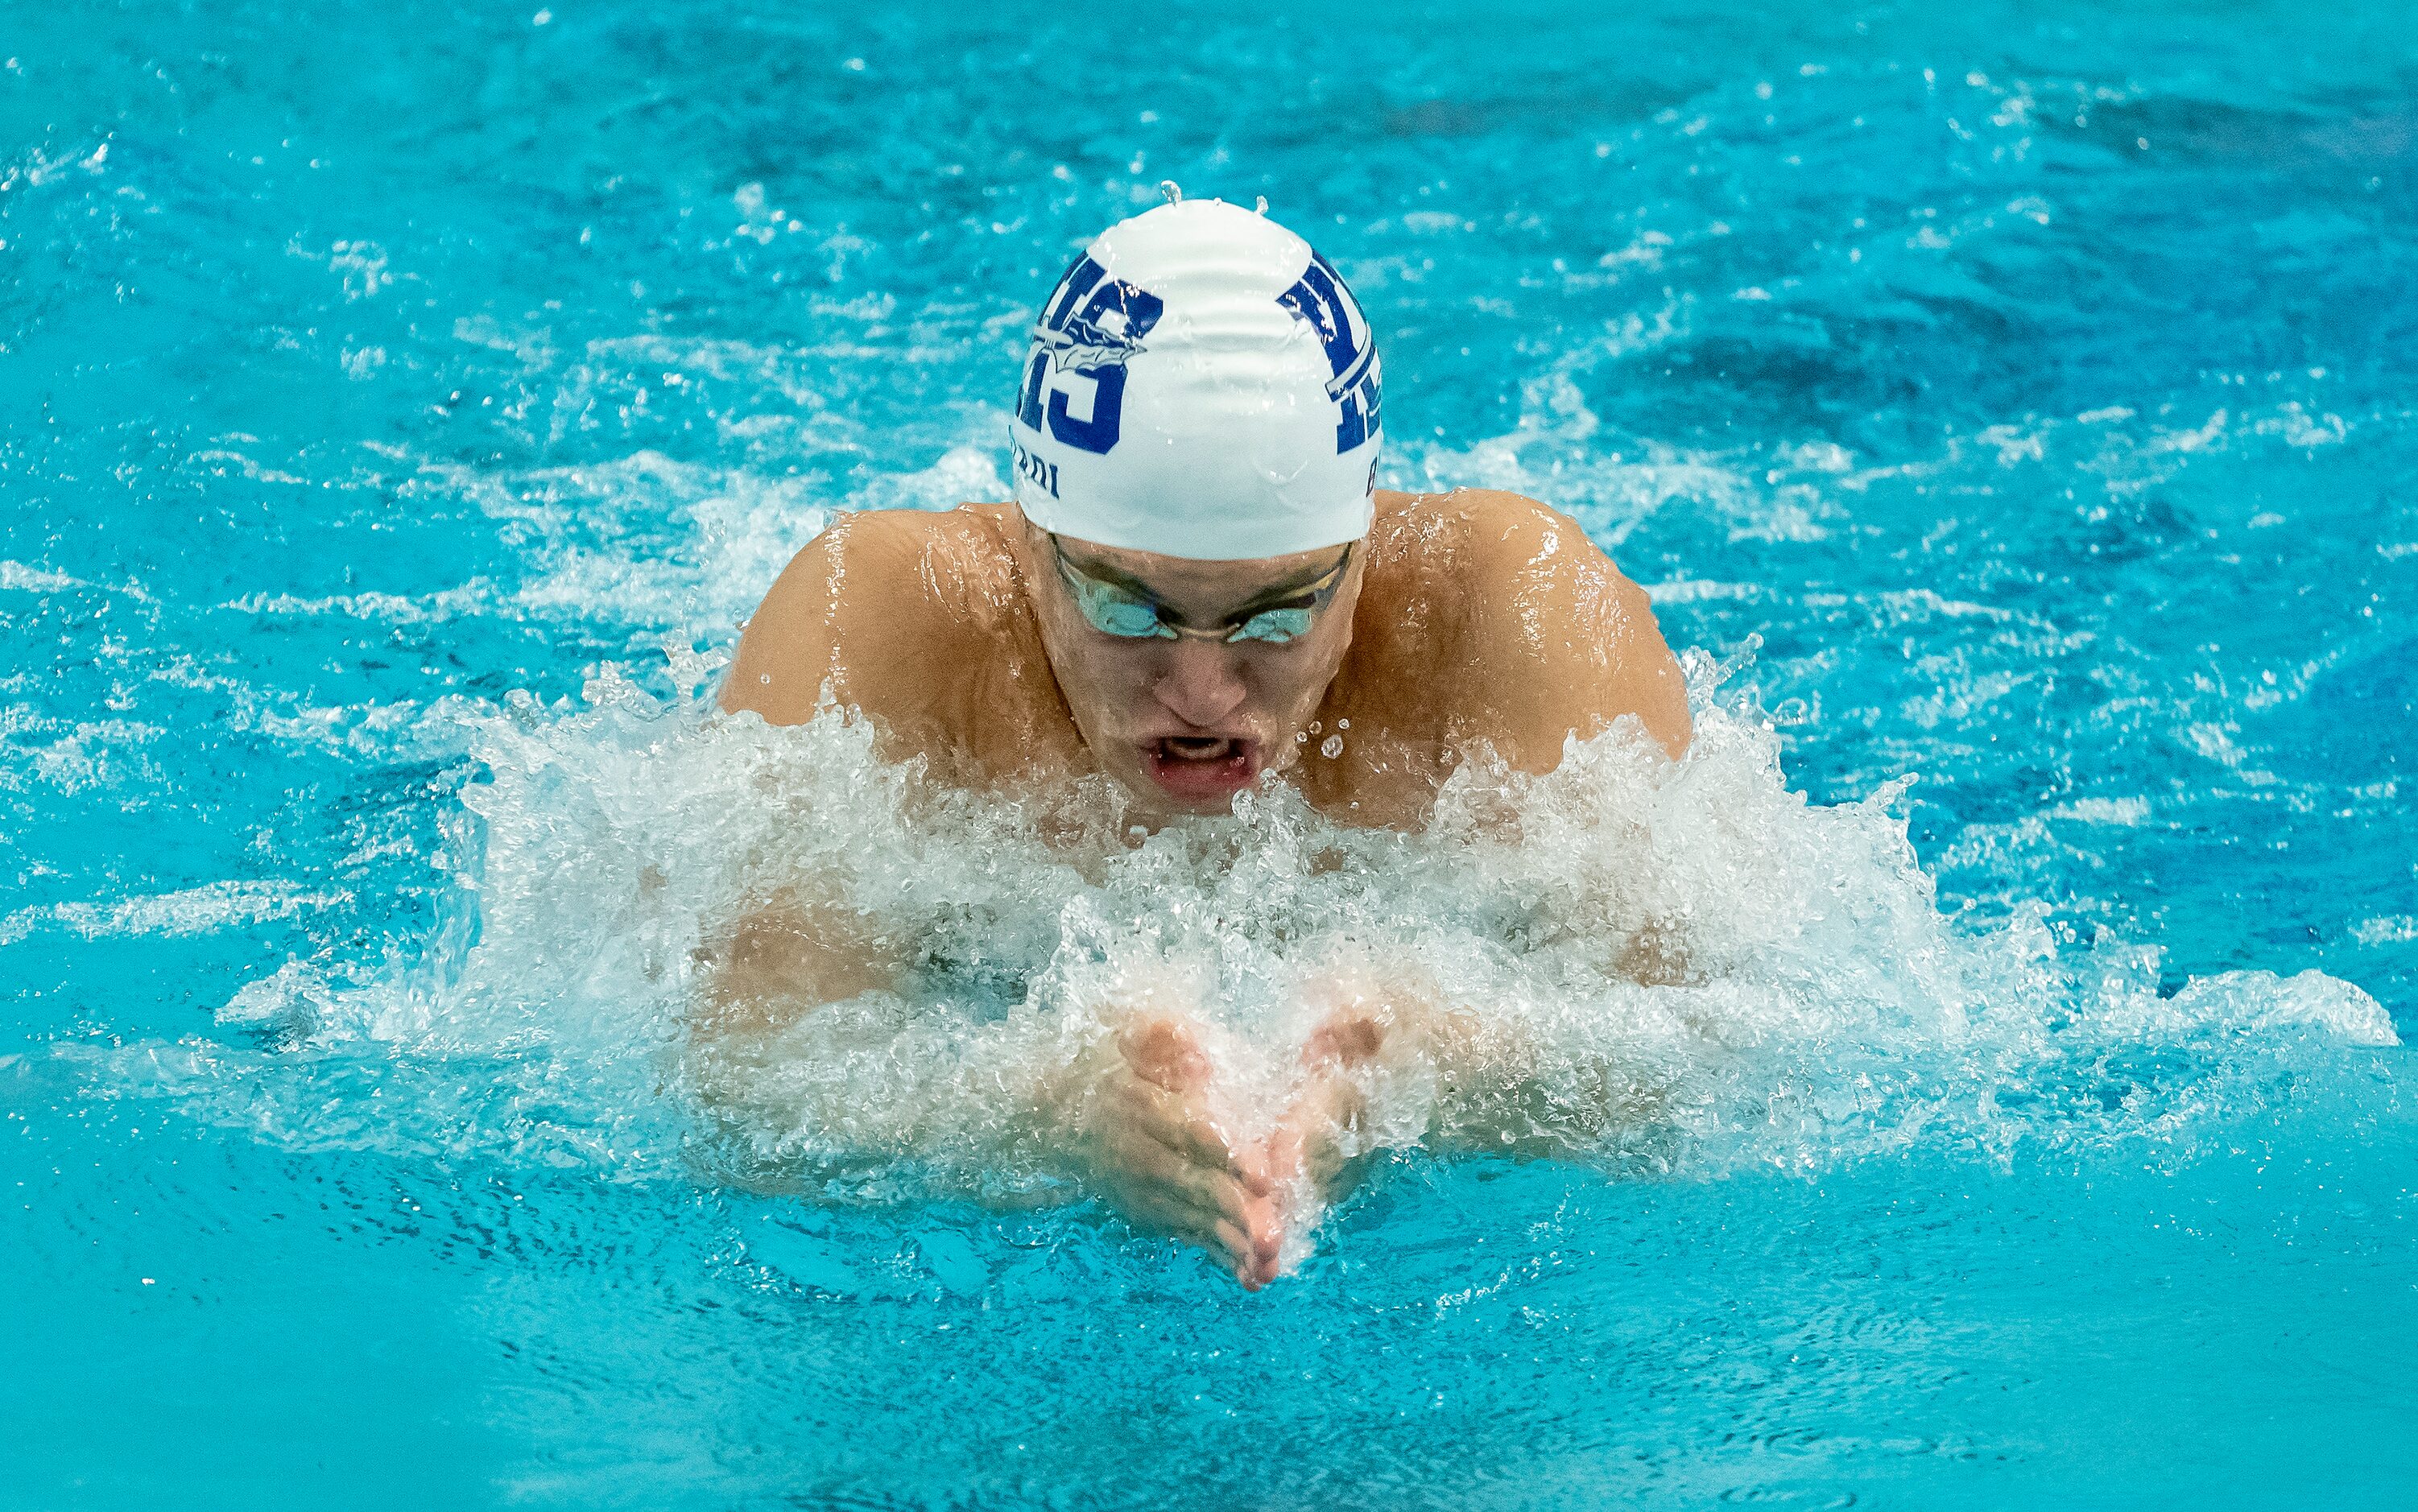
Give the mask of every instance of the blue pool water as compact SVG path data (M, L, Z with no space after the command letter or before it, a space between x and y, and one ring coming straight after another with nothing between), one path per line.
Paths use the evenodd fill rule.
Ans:
M522 6L18 4L0 34L0 1506L758 1506L2407 1505L2418 1473L2418 26L2405 5L1431 5L1269 17L1228 8L828 8L527 0ZM1520 813L1516 843L1454 825L1313 882L1287 859L1342 842L1280 806L1079 873L1007 816L918 811L842 732L722 725L693 701L778 566L837 508L1002 497L1003 409L1026 318L1076 244L1173 178L1192 193L1267 199L1347 272L1386 344L1391 482L1516 486L1572 512L1640 583L1692 664L1704 739L1676 775L1596 749L1538 790L1463 794ZM1048 1052L1060 957L1239 961L1236 994L1295 963L1281 941L1349 927L1422 953L1569 1056L1659 1088L1671 1113L1586 1160L1399 1159L1329 1221L1299 1275L1254 1296L1067 1196L971 1088ZM824 1028L740 1134L700 1118L679 1073L684 961L731 877L821 858L878 908L954 911L963 971L906 1020ZM1649 913L1679 921L1707 974L1688 988L1639 989L1593 970L1590 942Z

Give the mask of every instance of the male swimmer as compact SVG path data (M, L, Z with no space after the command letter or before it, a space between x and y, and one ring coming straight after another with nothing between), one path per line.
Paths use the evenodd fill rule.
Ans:
M886 758L923 758L940 781L1004 793L1105 772L1145 824L1226 811L1245 787L1282 782L1345 825L1416 827L1455 766L1480 749L1530 774L1555 769L1567 745L1630 717L1675 757L1691 736L1683 680L1643 594L1566 515L1507 492L1410 496L1374 488L1381 437L1379 364L1369 323L1333 266L1263 212L1180 199L1112 226L1065 273L1033 328L1010 428L1016 502L845 514L799 553L747 626L720 698L724 709L791 725L830 708L870 723ZM1093 1184L1135 1221L1201 1245L1253 1289L1277 1275L1289 1223L1348 1182L1357 1067L1403 1052L1446 1061L1485 1037L1469 1022L1350 992L1302 1048L1301 1091L1271 1137L1232 1140L1211 1116L1213 1067L1201 1026L1160 1002L1133 1008L1057 1110L1079 1136ZM904 962L844 909L790 894L757 909L722 941L698 1013L701 1040L757 1046L799 1015L892 981Z

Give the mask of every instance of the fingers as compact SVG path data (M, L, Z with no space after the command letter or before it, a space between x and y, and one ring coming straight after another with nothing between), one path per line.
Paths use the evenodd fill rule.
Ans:
M1128 1128L1110 1131L1107 1147L1112 1162L1134 1184L1193 1209L1205 1222L1228 1221L1247 1231L1252 1228L1252 1197L1237 1179L1221 1168L1198 1166L1146 1133Z
M1130 1021L1114 1040L1126 1073L1107 1077L1094 1127L1104 1167L1101 1172L1122 1210L1137 1223L1196 1245L1215 1256L1250 1291L1276 1278L1285 1234L1276 1183L1262 1151L1237 1151L1200 1106L1202 1092L1216 1072L1190 1024L1174 1016L1154 1016Z
M1329 1095L1319 1099L1302 1132L1298 1149L1298 1167L1314 1186L1324 1191L1345 1162L1342 1147L1345 1131L1356 1125L1357 1099Z
M1254 1195L1264 1196L1268 1188L1265 1176L1235 1153L1223 1136L1192 1101L1143 1081L1136 1080L1119 1084L1114 1092L1118 1121L1141 1131L1163 1147L1191 1164L1224 1172L1248 1187Z
M1273 1278L1279 1245L1273 1239L1262 1240L1229 1220L1205 1221L1198 1209L1171 1200L1160 1193L1138 1193L1128 1205L1127 1217L1141 1227L1152 1229L1203 1249L1220 1261L1247 1289L1256 1290Z
M1255 1290L1276 1277L1286 1228L1276 1199L1251 1196L1231 1176L1186 1164L1175 1153L1144 1136L1128 1130L1110 1133L1104 1152L1109 1157L1108 1184L1119 1208L1140 1227L1171 1235L1215 1255L1247 1289Z
M1224 1137L1197 1107L1175 1094L1154 1088L1137 1088L1137 1101L1146 1117L1145 1126L1154 1138L1178 1154L1209 1168L1224 1169L1233 1167L1233 1154Z
M1269 1168L1282 1180L1305 1179L1313 1190L1329 1199L1360 1155L1349 1136L1360 1133L1367 1107L1365 1093L1351 1078L1334 1072L1312 1075L1284 1116L1265 1147Z
M1139 1194L1125 1205L1125 1216L1139 1229L1161 1233L1203 1249L1238 1270L1250 1257L1251 1247L1245 1237L1230 1224L1205 1222L1196 1209L1171 1201L1157 1194Z
M1196 1111L1186 1110L1177 1117L1171 1117L1149 1127L1153 1137L1172 1153L1196 1167L1220 1174L1241 1185L1254 1197L1266 1197L1272 1185L1266 1173L1257 1164L1231 1147L1220 1131Z
M1218 1242L1239 1260L1247 1257L1269 1261L1282 1245L1283 1228L1273 1199L1249 1196L1236 1183L1217 1173L1182 1165L1164 1150L1139 1140L1125 1152L1132 1201L1149 1203L1167 1224L1204 1234L1228 1233L1233 1237Z
M1152 1016L1129 1023L1118 1033L1116 1043L1132 1077L1116 1080L1120 1115L1150 1131L1152 1137L1191 1162L1226 1171L1257 1196L1267 1196L1270 1183L1253 1162L1241 1158L1199 1106L1199 1094L1216 1073L1191 1024L1175 1016Z
M1277 1279L1285 1270L1279 1247L1270 1247L1262 1251L1253 1265L1246 1270L1238 1269L1237 1278L1247 1291L1257 1291Z

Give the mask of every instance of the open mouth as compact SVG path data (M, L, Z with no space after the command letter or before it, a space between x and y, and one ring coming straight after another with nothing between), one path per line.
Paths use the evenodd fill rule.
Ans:
M1226 798L1251 783L1260 767L1256 741L1221 737L1167 737L1142 743L1145 766L1155 783L1171 796L1189 802L1214 801Z

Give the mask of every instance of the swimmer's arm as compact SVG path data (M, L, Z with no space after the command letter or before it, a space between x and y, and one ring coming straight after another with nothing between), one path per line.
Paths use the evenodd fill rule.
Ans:
M1368 1060L1411 1085L1427 1082L1435 1088L1421 1140L1437 1152L1542 1157L1587 1152L1623 1128L1641 1126L1655 1118L1660 1094L1612 1064L1548 1054L1525 1024L1505 1016L1453 1003L1434 982L1406 974L1383 985L1361 981L1351 1007L1329 1017L1319 1032L1355 1038L1369 1047Z
M877 935L854 910L786 889L742 912L696 953L697 987L691 1003L689 1029L693 1047L702 1052L746 1055L757 1053L815 1008L874 991L896 988L907 964L901 948Z
M1472 535L1463 574L1472 701L1485 715L1469 725L1517 769L1539 774L1557 767L1569 738L1589 739L1630 716L1675 759L1687 750L1692 732L1684 677L1660 632L1645 591L1624 575L1570 518L1533 500L1507 493L1472 491L1453 497L1470 510Z
M1624 1130L1646 1127L1660 1114L1661 1091L1638 1081L1617 1065L1581 1058L1547 1060L1519 1029L1498 1025L1469 1034L1439 1055L1440 1094L1428 1137L1439 1152L1544 1158L1589 1153Z

